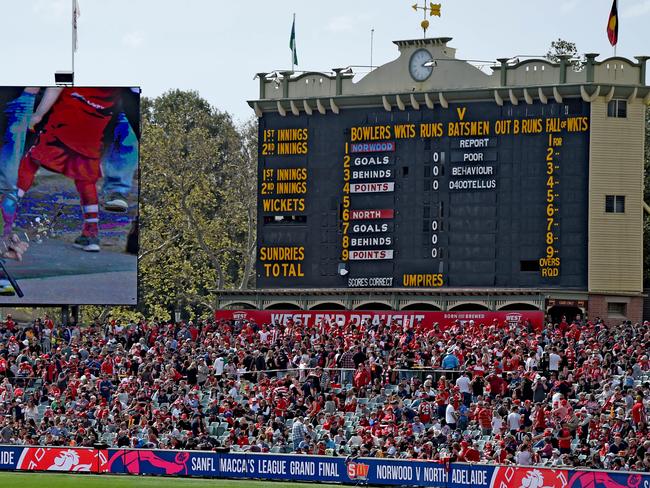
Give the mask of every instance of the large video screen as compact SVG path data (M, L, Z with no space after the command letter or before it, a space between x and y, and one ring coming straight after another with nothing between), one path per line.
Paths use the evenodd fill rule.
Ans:
M137 304L138 203L139 187L138 174L140 123L140 89L127 87L0 87L0 296L0 305Z
M579 99L567 99L562 103L506 104L499 106L494 101L458 103L443 107L386 111L382 108L351 108L335 113L289 116L269 113L260 118L257 283L260 288L330 287L335 288L461 288L472 287L585 289L587 282L587 234L589 162L589 104Z

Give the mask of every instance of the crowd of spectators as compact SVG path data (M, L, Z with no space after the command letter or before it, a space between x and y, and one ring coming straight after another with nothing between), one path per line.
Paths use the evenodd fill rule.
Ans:
M600 320L548 323L542 331L525 324L464 322L445 329L395 323L314 323L258 324L243 320L170 323L153 320L130 324L119 320L82 326L57 326L48 316L21 327L9 317L0 324L0 444L87 446L102 444L115 447L283 452L344 456L351 455L393 458L551 466L582 466L599 469L650 471L650 432L647 425L650 394L650 323L603 324Z

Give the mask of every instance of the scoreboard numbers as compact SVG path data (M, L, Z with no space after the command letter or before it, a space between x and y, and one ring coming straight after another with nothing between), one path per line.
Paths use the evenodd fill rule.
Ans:
M257 287L262 288L435 288L440 287L585 288L587 279L587 229L589 121L589 104L579 99L565 99L564 103L505 105L501 107L492 102L473 102L421 110L388 111L373 107L342 109L339 114L284 116L267 112L260 119L259 146Z

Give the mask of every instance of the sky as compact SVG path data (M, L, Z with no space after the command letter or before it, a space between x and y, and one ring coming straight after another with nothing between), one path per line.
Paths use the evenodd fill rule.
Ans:
M297 70L329 71L333 68L370 65L371 32L374 28L373 65L380 65L398 57L393 40L421 38L421 15L410 7L417 0L247 0L79 0L81 14L78 21L78 50L75 56L75 85L140 85L144 96L155 97L171 89L195 90L217 108L231 113L239 123L254 115L245 102L258 96L258 82L255 73L289 69L292 65L289 45L292 17L296 13ZM544 54L554 39L561 38L575 42L580 52L600 52L600 59L614 55L605 31L612 0L435 0L442 3L442 18L431 18L428 37L453 37L450 46L457 48L457 57L491 64L497 58ZM3 24L0 34L0 85L51 85L54 81L54 71L71 70L71 22L72 0L0 0ZM636 55L650 55L650 0L618 0L620 18L618 55L630 58ZM354 68L360 77L368 68Z

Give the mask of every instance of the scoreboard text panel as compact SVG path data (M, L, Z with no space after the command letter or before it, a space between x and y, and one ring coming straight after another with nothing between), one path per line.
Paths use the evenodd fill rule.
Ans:
M375 108L342 110L340 114L287 116L267 113L260 119L257 282L259 288L328 287L340 288L527 287L585 288L587 279L587 211L589 128L589 105L578 98L561 103L499 106L492 102L475 102L421 110L387 111Z

